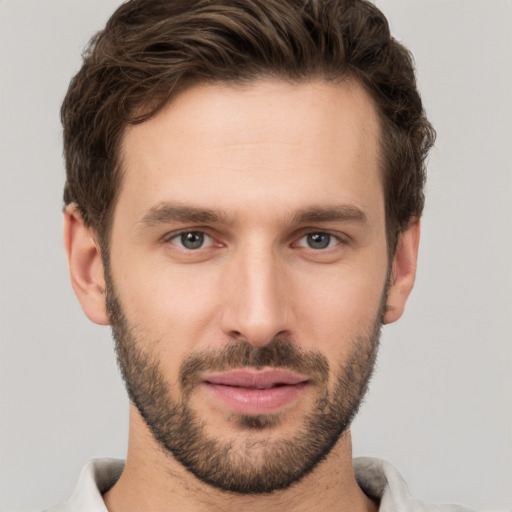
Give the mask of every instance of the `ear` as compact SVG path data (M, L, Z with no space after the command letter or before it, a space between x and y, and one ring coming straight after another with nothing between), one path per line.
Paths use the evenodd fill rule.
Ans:
M400 318L404 311L406 302L413 287L416 273L418 250L420 234L420 224L419 219L413 219L402 233L400 233L396 251L393 260L390 282L387 299L386 309L383 320L385 324L394 322Z
M86 316L95 323L108 326L109 322L106 308L104 291L105 285L103 267L100 250L92 229L86 226L82 216L73 203L67 207L64 213L64 244L68 261L72 287Z

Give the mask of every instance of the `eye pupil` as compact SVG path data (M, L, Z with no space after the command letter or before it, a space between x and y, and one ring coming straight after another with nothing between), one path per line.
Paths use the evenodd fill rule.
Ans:
M315 249L323 249L329 246L331 237L331 235L324 233L314 233L307 235L307 242L309 247Z
M204 234L197 232L189 232L181 234L181 242L183 246L187 249L198 249L203 245L204 241Z

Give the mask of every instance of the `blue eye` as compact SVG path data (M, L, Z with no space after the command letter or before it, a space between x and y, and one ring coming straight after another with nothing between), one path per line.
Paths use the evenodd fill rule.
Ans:
M196 231L190 231L188 232L183 232L173 237L171 240L173 243L184 248L188 250L196 250L202 248L207 244L211 243L211 237L210 237L204 233Z
M326 249L334 246L339 243L339 239L331 234L323 232L314 232L306 235L301 238L298 245L303 247L307 247L311 249L318 250Z

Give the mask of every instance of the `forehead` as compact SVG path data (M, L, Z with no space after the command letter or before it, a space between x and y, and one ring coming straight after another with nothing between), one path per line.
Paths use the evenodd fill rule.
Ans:
M246 85L213 84L196 86L181 93L154 117L142 124L128 127L124 134L121 150L123 175L119 203L129 202L130 206L123 214L136 216L162 202L192 203L196 206L250 212L251 205L260 210L262 204L279 204L282 211L306 208L308 200L314 206L320 203L353 203L362 208L376 202L382 204L382 181L379 170L379 120L373 101L363 87L351 80L336 84L320 81L293 83L280 80L263 80Z

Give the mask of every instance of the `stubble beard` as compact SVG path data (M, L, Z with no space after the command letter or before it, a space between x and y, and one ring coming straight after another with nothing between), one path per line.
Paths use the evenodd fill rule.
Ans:
M352 340L350 356L338 369L332 391L327 387L330 369L327 358L319 352L302 352L290 338L277 337L264 346L256 347L248 343L234 340L219 351L191 354L181 365L179 373L180 400L173 398L156 354L143 351L135 328L131 326L124 314L106 265L106 302L119 365L129 397L161 447L200 480L220 490L241 494L259 494L287 488L302 479L324 460L350 425L366 393L376 360L385 301L385 292L375 319L365 333ZM266 428L269 433L281 422L279 414L249 415L236 415L236 426L240 434L236 441L222 441L208 435L207 422L190 406L190 398L198 382L199 373L205 371L223 371L245 367L260 368L264 366L284 368L310 376L319 391L312 410L305 417L301 426L292 437L288 436L268 442L262 434Z

